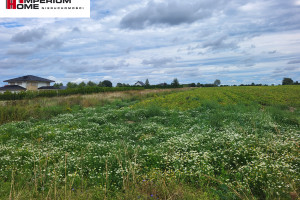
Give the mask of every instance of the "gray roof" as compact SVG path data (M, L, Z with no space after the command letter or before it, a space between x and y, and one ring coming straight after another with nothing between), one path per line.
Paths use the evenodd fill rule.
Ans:
M142 81L138 81L134 84L136 85L139 84L143 86L145 85Z
M26 91L26 89L20 86L16 85L6 85L8 86L0 87L0 91L20 91L21 90Z
M156 84L160 86L165 86L169 84L165 83L159 83L161 84Z
M54 87L54 86L41 86L43 87L39 87L38 89L51 90L55 90L59 89Z
M60 86L59 89L63 90L67 89L67 86Z
M15 82L30 81L45 82L55 82L55 81L39 77L31 75L26 75L28 76L24 76L12 79L6 80L4 82Z

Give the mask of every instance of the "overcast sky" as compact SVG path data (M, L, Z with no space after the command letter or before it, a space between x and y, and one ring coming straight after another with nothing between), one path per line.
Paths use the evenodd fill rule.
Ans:
M90 81L98 82L107 79L112 81L114 85L119 82L132 84L139 80L144 82L147 77L151 84L165 82L169 83L176 77L180 83L212 83L216 79L220 79L222 84L260 83L273 84L280 84L284 76L300 81L300 0L162 0L91 0L91 19L64 19L60 18L46 19L18 19L0 18L0 85L4 85L3 80L26 75L34 75L52 79L62 83L73 82Z

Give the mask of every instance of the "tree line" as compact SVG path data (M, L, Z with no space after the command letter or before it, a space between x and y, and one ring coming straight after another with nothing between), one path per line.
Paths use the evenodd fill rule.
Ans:
M143 86L140 86L141 87L143 87L147 89L156 88L172 88L191 87L213 87L220 86L221 82L218 78L213 82L215 83L207 84L194 83L186 84L180 84L179 80L175 77L172 82L169 84L165 82L159 84L151 85L148 78L146 80ZM66 88L69 89L81 88L94 87L113 87L113 86L112 82L108 80L104 80L97 83L90 81L86 83L82 82L78 84L73 82L69 82L66 84ZM127 83L120 83L120 82L116 84L116 87L140 87L139 86L131 85ZM58 89L62 87L64 85L61 83L55 83L53 86Z
M61 83L55 83L53 86L58 89L56 90L28 91L15 93L7 91L0 95L0 100L14 100L31 99L39 97L48 97L63 96L79 94L87 94L104 92L119 91L135 90L167 88L171 88L194 87L219 87L217 86L225 87L230 85L221 85L221 81L218 79L215 80L214 83L205 84L195 83L185 84L181 84L177 78L174 78L170 84L164 83L159 84L155 85L151 85L147 78L143 86L136 86L123 83L117 83L116 87L114 87L111 81L107 80L101 81L97 84L91 81L87 82L88 83L82 82L78 84L71 82L67 83L66 89L62 90L60 88L64 85ZM282 85L299 85L299 82L297 81L294 82L291 78L283 78ZM253 83L249 84L242 84L238 86L268 86L267 84L263 85L264 84L258 84ZM231 86L237 86L236 84Z
M300 83L297 81L294 82L291 78L283 78L282 83L282 85L299 85Z

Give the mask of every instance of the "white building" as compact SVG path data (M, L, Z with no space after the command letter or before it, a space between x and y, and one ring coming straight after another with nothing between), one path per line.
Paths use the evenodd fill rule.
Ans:
M138 81L133 85L136 86L145 86L145 85L142 81Z
M16 92L24 89L25 90L35 91L39 89L43 89L49 87L51 82L55 82L55 81L31 75L26 75L28 76L24 76L12 79L7 80L3 81L8 83L8 85L0 88L0 92L2 92L2 93L6 91ZM14 89L19 89L15 91L14 90ZM17 87L14 87L15 86Z

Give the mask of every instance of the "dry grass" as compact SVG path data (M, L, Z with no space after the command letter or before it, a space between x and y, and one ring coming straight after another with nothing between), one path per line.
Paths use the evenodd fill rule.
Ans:
M0 124L1 124L13 121L18 121L27 120L31 118L40 119L47 119L50 117L63 113L70 112L75 107L85 108L88 107L101 106L112 102L116 100L127 101L134 101L156 96L157 95L161 95L188 90L192 88L180 88L176 89L160 89L138 90L111 92L100 93L84 95L74 95L62 97L43 98L39 98L28 100L1 101L0 102Z
M64 97L58 97L58 99L61 98L68 99L76 97L80 97L84 99L90 99L105 100L109 100L124 99L122 100L130 99L133 97L142 97L140 98L151 96L155 94L166 93L176 92L181 91L189 90L192 88L178 88L174 89L159 89L139 90L123 91L113 92L99 93L84 95L76 95Z
M34 104L34 105L38 104L45 107L52 106L60 105L68 103L73 104L73 103L87 107L93 106L98 103L102 101L113 101L118 99L122 100L139 99L153 96L156 94L162 94L160 93L166 94L181 91L189 90L192 88L176 88L174 89L159 89L139 90L123 91L99 93L83 95L73 95L60 97L44 98L39 98L31 100L27 100L5 101L0 101L0 106L26 105Z

